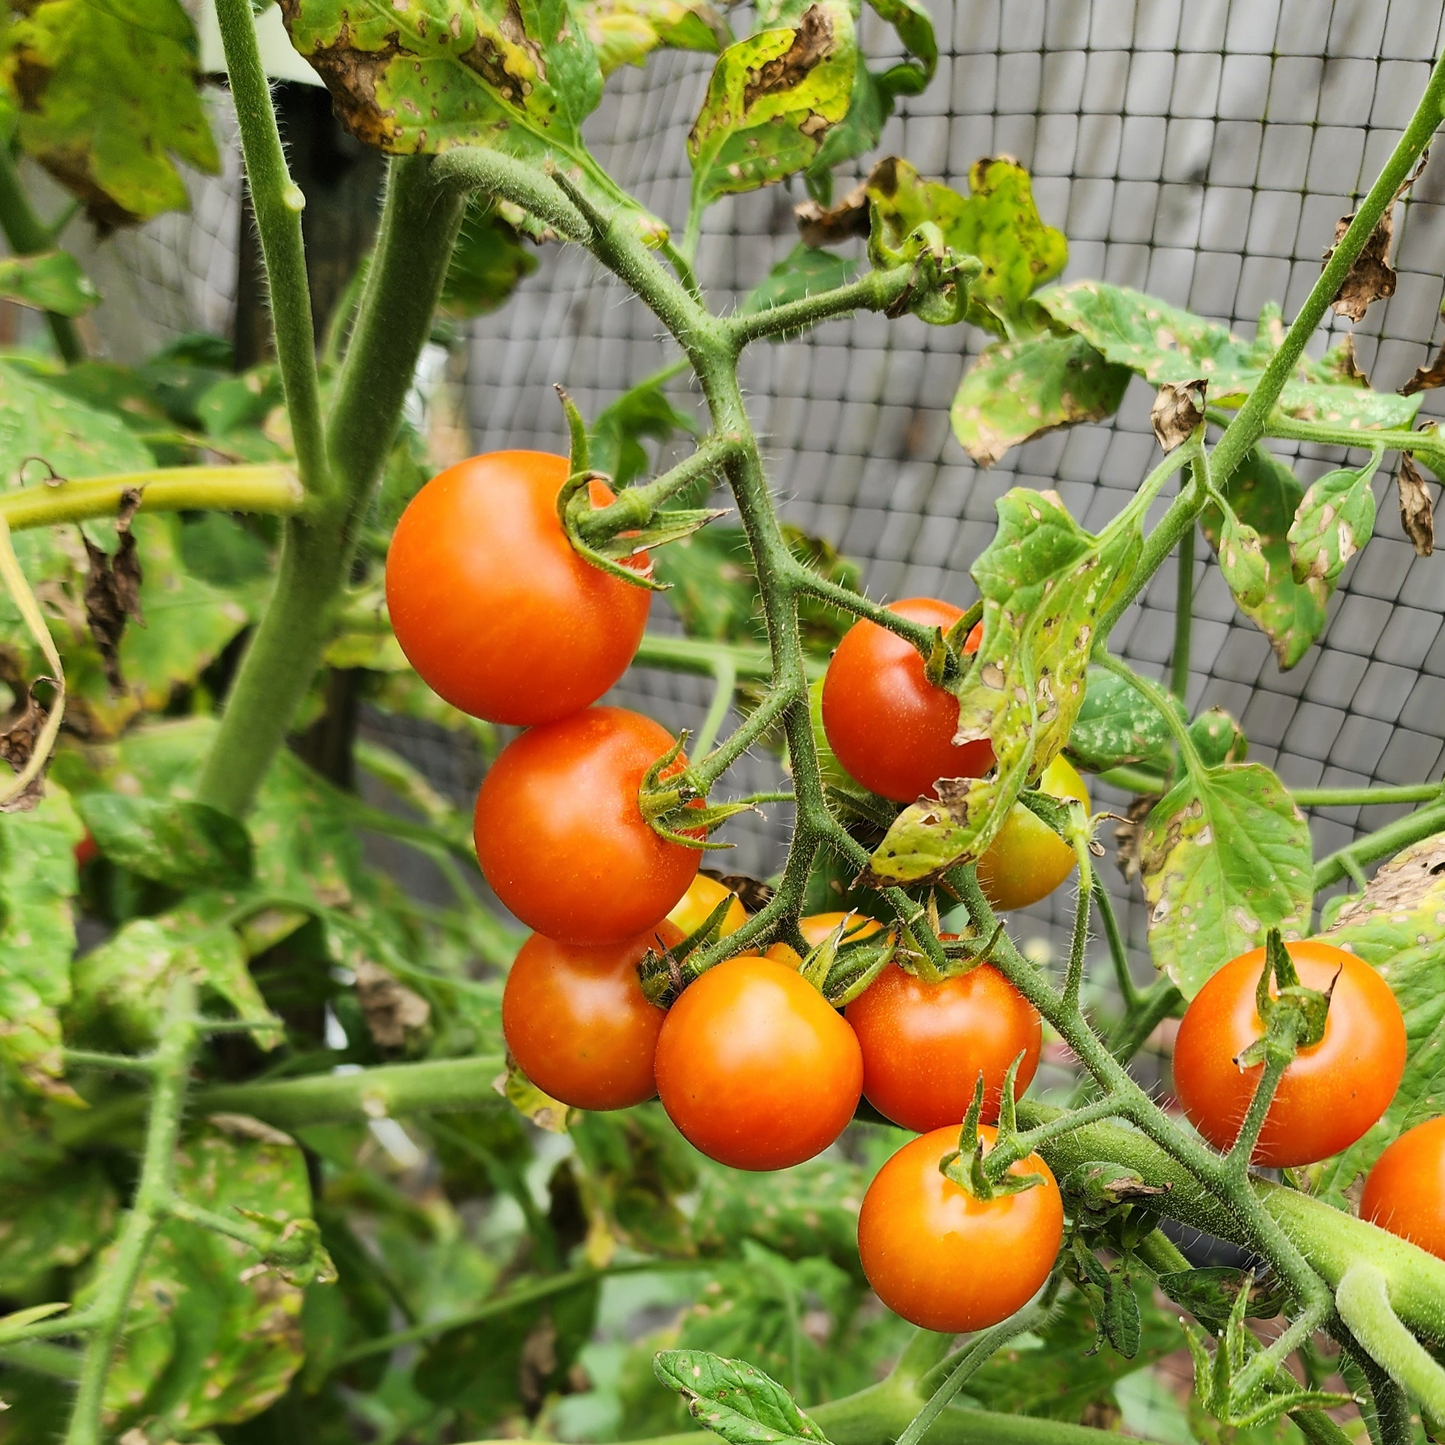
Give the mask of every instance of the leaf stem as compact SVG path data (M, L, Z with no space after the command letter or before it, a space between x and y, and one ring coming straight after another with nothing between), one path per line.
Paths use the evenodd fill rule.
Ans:
M289 174L262 62L250 0L216 0L216 9L244 157L247 182L264 260L270 314L278 364L301 481L308 495L326 495L332 488L322 417L315 353L315 336L301 221L305 198Z
M58 231L45 224L34 211L7 141L0 143L0 226L11 251L18 256L32 255L51 249L56 243ZM47 311L46 320L59 355L70 366L85 360L85 350L73 320Z
M1347 1270L1335 1289L1335 1304L1346 1327L1374 1361L1382 1367L1396 1383L1418 1399L1429 1413L1437 1418L1445 1417L1445 1371L1401 1322L1392 1307L1388 1282L1378 1266L1362 1260Z
M717 735L733 706L737 677L736 668L730 659L723 657L718 660L714 672L714 689L709 708L693 742L695 750L704 754L712 747Z
M860 310L887 312L906 294L913 280L914 267L911 262L883 270L871 270L852 282L762 310L736 313L724 321L727 333L738 350L758 339L794 335L822 322Z
M1177 560L1176 608L1174 642L1171 663L1171 691L1183 703L1187 703L1189 679L1194 581L1195 529L1191 527L1180 536Z
M29 487L0 494L0 514L12 531L79 522L89 518L115 517L126 491L139 490L141 512L204 510L293 514L303 510L306 498L293 468L279 465L165 468Z
M1292 789L1290 795L1299 807L1359 806L1397 805L1430 802L1442 798L1442 784L1436 782L1413 785L1347 788Z
M1319 861L1314 868L1313 889L1317 893L1350 874L1351 869L1396 853L1419 841L1445 829L1445 802L1423 808L1363 837Z

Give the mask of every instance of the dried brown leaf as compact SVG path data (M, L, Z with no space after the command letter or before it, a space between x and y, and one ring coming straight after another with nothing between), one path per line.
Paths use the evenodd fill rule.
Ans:
M1358 323L1373 301L1387 298L1394 294L1398 277L1387 261L1393 237L1393 202L1385 211L1351 267L1331 304L1336 313ZM1354 213L1349 213L1337 222L1334 244L1323 258L1326 264L1354 219Z
M116 525L120 543L113 557L82 534L89 563L84 589L84 604L87 624L100 652L110 687L119 692L124 686L119 660L119 648L127 620L132 618L143 627L144 621L139 595L143 572L130 522L140 504L140 489L128 488L122 494Z
M1131 881L1142 873L1142 852L1144 823L1158 799L1148 794L1137 797L1129 806L1125 817L1116 823L1114 833L1117 865L1126 882Z
M819 249L857 237L866 237L869 233L869 209L865 181L858 184L831 207L825 207L812 199L795 206L794 211L801 238L806 245Z
M1401 453L1397 480L1402 525L1418 556L1430 556L1434 546L1433 507L1427 486L1408 453Z
M1433 361L1427 365L1417 368L1413 375L1400 389L1401 396L1409 396L1425 390L1437 388L1445 384L1445 344L1442 344Z
M738 896L744 907L750 912L757 912L771 901L775 892L772 886L748 875L738 874L726 874L710 869L701 869L702 873L718 882Z
M428 1025L430 1018L430 1006L426 999L401 983L385 968L369 960L361 960L356 967L356 990L369 1031L378 1046L387 1049L401 1049Z
M48 713L36 698L36 690L42 681L55 688L55 680L42 676L29 688L24 706L19 713L0 734L0 759L9 764L18 775L29 762ZM21 791L0 806L0 812L31 812L40 802L45 790L44 770Z
M1170 452L1187 440L1204 417L1205 398L1207 379L1202 378L1182 383L1165 383L1160 389L1151 410L1151 421L1157 439L1163 451Z

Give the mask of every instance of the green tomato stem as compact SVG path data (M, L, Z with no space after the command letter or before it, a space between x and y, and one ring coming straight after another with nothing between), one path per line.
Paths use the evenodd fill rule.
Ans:
M1390 1285L1382 1269L1364 1259L1348 1268L1336 1286L1335 1301L1341 1320L1374 1361L1381 1366L1398 1385L1419 1401L1436 1419L1445 1417L1445 1371L1401 1322L1392 1306Z
M1178 548L1177 563L1176 608L1174 642L1171 664L1171 692L1186 705L1189 680L1194 583L1195 530L1192 526L1181 535Z
M1352 844L1326 857L1315 865L1313 879L1314 892L1318 893L1366 863L1397 853L1410 845L1445 829L1445 802L1432 807L1423 808L1357 840Z

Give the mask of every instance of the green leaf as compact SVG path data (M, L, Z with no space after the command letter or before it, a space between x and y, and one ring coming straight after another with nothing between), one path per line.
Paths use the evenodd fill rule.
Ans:
M1098 618L1127 587L1142 544L1137 518L1118 520L1097 537L1085 532L1054 497L1017 487L1000 499L997 535L970 571L983 599L983 638L960 686L959 740L990 738L997 761L995 772L984 779L939 780L938 800L912 804L901 813L869 861L873 877L888 883L916 883L982 854L1002 826L1020 792L1039 775L1065 743L1084 700L1086 670Z
M610 1236L636 1249L667 1254L693 1253L690 1222L677 1199L694 1191L698 1183L695 1156L657 1110L645 1108L617 1113L584 1113L569 1131L583 1170L584 1187L591 1208L601 1213Z
M523 243L517 232L484 200L471 199L447 269L440 301L441 312L454 319L462 320L494 311L508 299L522 279L536 269L538 259Z
M303 1292L271 1270L257 1269L258 1255L244 1244L191 1223L171 1219L161 1225L148 1253L134 1294L124 1340L107 1383L105 1401L117 1433L164 1417L169 1431L190 1433L250 1418L282 1393L303 1359L300 1320ZM249 1120L226 1120L224 1127L209 1121L178 1149L176 1188L180 1197L224 1216L246 1208L282 1221L310 1219L312 1202L302 1150L283 1135ZM112 1262L113 1246L98 1259L89 1284L77 1300L78 1307L88 1303Z
M59 315L73 317L83 314L98 304L101 297L72 254L66 251L54 250L22 257L12 257L0 260L0 298Z
M1255 343L1244 343L1220 325L1135 290L1084 280L1040 293L1035 300L1055 323L1077 332L1114 364L1125 366L1154 384L1183 384L1203 377L1208 383L1207 400L1211 405L1238 406L1257 382L1279 342L1264 324ZM1336 368L1328 362L1302 364L1280 395L1276 406L1288 416L1363 430L1411 426L1421 398L1374 392L1365 386L1339 383Z
M117 1195L102 1164L96 1159L60 1158L36 1168L15 1168L11 1160L0 1187L0 1289L7 1298L25 1297L42 1286L51 1270L77 1267L109 1236L116 1215Z
M317 71L331 92L337 117L359 140L391 154L436 153L458 145L486 145L531 162L559 155L595 173L586 156L580 125L601 100L602 72L591 41L566 0L419 0L399 9L388 0L287 0L280 6L294 46Z
M666 445L677 435L697 436L699 428L695 417L678 409L663 390L664 383L649 379L623 393L597 415L588 431L590 466L611 478L614 489L626 486L648 475L652 463L642 440L651 439ZM705 493L695 496L684 493L673 500L680 503L705 501Z
M785 258L772 267L765 279L746 296L739 308L740 314L754 314L842 286L853 279L858 269L857 261L800 242Z
M46 384L45 372L24 365L17 357L0 358L0 457L5 459L2 482L6 488L41 484L48 471L36 461L25 465L28 458L41 458L55 475L62 478L86 478L142 470L155 464L151 453L118 416L76 400ZM24 468L24 480L16 474Z
M16 135L21 148L85 203L89 216L101 228L140 223L169 210L189 210L189 197L178 163L209 173L220 171L220 159L200 95L196 36L192 21L177 0L45 0L10 16L0 34L0 89L7 92L17 111Z
M1118 409L1131 375L1127 368L1112 364L1080 336L1045 333L1019 341L995 343L984 350L963 377L950 412L955 435L974 461L989 467L1010 448L1061 427L1102 420Z
M1299 937L1308 927L1312 898L1312 855L1308 824L1274 773L1257 763L1231 763L1205 768L1180 780L1148 814L1142 839L1142 875L1149 908L1149 943L1157 967L1168 972L1186 998L1192 998L1219 967L1238 954L1263 945L1267 930L1278 927L1286 937Z
M826 1445L827 1437L780 1384L745 1362L726 1359L702 1351L678 1350L658 1352L653 1366L660 1382L687 1398L689 1411L700 1424L729 1441L731 1445L771 1445L775 1442L806 1442L810 1445Z
M75 946L75 926L72 899L78 885L74 848L85 832L66 794L52 782L38 808L28 813L0 813L0 1020L0 1063L7 1078L19 1081L27 1091L76 1102L72 1090L62 1080L60 1009L69 1001L71 990L70 962Z
M1281 1288L1263 1283L1254 1283L1245 1271L1226 1267L1196 1268L1159 1276L1158 1285L1170 1299L1190 1312L1201 1322L1217 1328L1227 1321L1241 1289L1249 1288L1249 1296L1245 1311L1247 1317L1270 1319L1276 1317L1287 1301L1287 1296Z
M242 823L218 810L194 801L164 801L103 793L89 793L78 800L77 807L103 855L135 874L182 889L208 885L242 885L251 877L251 843Z
M1314 1186L1338 1203L1357 1176L1369 1169L1386 1146L1407 1129L1445 1111L1445 992L1439 985L1445 965L1445 834L1438 834L1409 847L1381 867L1362 895L1346 900L1320 939L1348 950L1378 970L1388 982L1404 1014L1407 1040L1406 1068L1400 1085L1384 1117L1348 1150L1314 1170Z
M1164 769L1172 762L1172 737L1166 723L1152 705L1129 681L1099 666L1088 667L1085 697L1063 750L1072 762L1086 771L1101 773L1122 765L1145 762Z
M624 65L643 66L651 52L663 48L716 53L733 39L724 20L705 0L582 0L577 7L605 77Z
M1311 485L1298 505L1287 535L1294 582L1305 586L1321 610L1328 601L1347 562L1370 540L1377 510L1371 484L1378 462L1378 456L1359 471L1347 468L1329 471Z
M1011 338L1040 329L1025 319L1024 304L1038 287L1060 273L1067 261L1067 243L1062 233L1042 222L1033 201L1029 173L1009 158L982 158L970 167L967 198L940 182L925 181L908 162L892 157L879 163L868 178L866 193L886 239L895 246L928 221L938 226L945 244L956 253L978 257L984 267L969 291L967 320L997 334Z
M1242 527L1233 527L1217 506L1207 506L1201 518L1201 528L1220 556L1222 570L1241 610L1269 637L1281 669L1298 663L1324 627L1325 611L1317 591L1295 582L1288 538L1292 521L1301 503L1302 489L1289 468L1261 446L1253 448L1227 482L1222 492ZM1261 550L1253 552L1248 528L1256 534Z
M764 29L725 48L716 62L702 107L686 141L693 172L693 207L695 211L725 194L752 190L781 180L811 163L828 130L846 116L854 81L856 62L853 13L846 0L815 0L797 19L796 25Z
M196 892L175 908L155 916L130 920L104 943L74 962L74 995L67 1013L67 1023L79 1035L117 1041L125 1048L138 1051L154 1043L161 1008L173 980L185 973L195 977L209 1006L226 1005L235 1016L261 1025L251 1035L264 1049L281 1043L280 1021L269 1011L248 968L247 952L236 927L246 915L242 897L232 893Z
M1226 711L1220 708L1211 708L1195 719L1188 728L1190 738L1203 763L1207 766L1216 766L1226 763L1244 762L1248 751L1248 742L1243 732Z

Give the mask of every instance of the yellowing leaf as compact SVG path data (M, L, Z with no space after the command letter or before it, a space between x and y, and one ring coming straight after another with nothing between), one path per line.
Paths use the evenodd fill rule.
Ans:
M623 65L643 66L649 54L660 47L716 53L732 39L724 20L703 0L583 0L579 7L582 21L595 48L604 78Z

